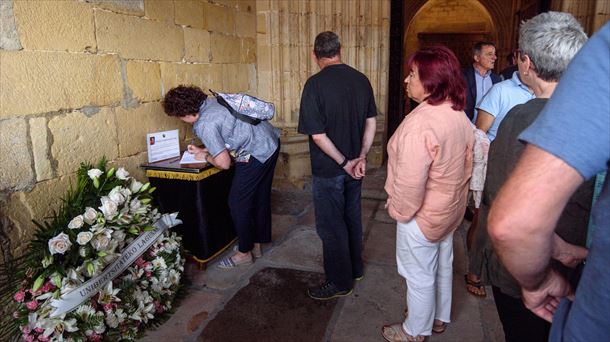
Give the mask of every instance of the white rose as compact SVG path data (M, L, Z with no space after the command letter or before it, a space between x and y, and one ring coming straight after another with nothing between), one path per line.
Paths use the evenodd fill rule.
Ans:
M87 244L92 239L93 235L93 233L89 232L81 232L77 235L77 239L76 240L79 245L83 246Z
M101 170L97 169L93 168L95 169L90 169L87 173L89 177L93 180L93 179L97 178L102 175L103 172Z
M75 217L69 222L68 227L70 229L77 229L82 227L84 222L84 219L82 215L79 215Z
M112 233L112 237L114 240L121 241L121 242L125 240L126 235L123 231L117 230Z
M118 208L117 203L113 201L108 197L104 195L101 199L102 206L98 208L102 211L106 219L111 219L117 214Z
M51 254L64 254L69 248L72 245L69 239L69 236L64 233L59 234L48 241L48 247Z
M130 189L132 193L136 193L142 188L143 184L134 179L131 183L130 185Z
M116 175L116 177L122 180L127 180L129 176L129 172L127 171L122 167L121 167L117 170Z
M95 239L93 239L91 243L94 248L99 251L104 249L109 246L110 240L105 234L101 234L96 236L95 235Z
M125 200L125 198L121 192L121 188L120 186L116 186L116 187L112 189L108 196L111 200L119 205L123 203Z
M84 216L84 220L87 224L91 225L94 223L95 223L97 216L97 211L94 209L90 207L86 207L85 214L84 212L83 218Z

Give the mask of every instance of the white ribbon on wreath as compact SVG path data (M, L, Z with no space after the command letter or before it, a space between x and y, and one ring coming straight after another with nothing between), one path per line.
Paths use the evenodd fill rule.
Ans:
M121 252L121 256L105 269L102 273L95 277L90 279L79 287L63 295L58 300L52 300L50 305L55 308L50 317L55 317L73 310L86 300L98 293L101 288L118 276L142 255L167 229L182 223L177 217L178 213L165 214L157 221L153 225L155 229L143 233L125 248Z

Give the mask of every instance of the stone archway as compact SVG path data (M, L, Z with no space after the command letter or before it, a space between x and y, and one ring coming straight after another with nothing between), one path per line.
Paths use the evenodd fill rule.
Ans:
M402 46L400 51L394 50L389 53L395 54L399 53L404 63L409 53L416 51L412 46L408 45L408 39L407 34L410 26L417 15L426 5L442 2L446 2L450 4L469 4L488 18L489 25L488 30L491 36L492 40L496 42L498 49L498 69L504 68L504 61L505 57L516 45L516 40L515 29L519 21L519 9L523 7L525 3L539 3L541 0L515 0L511 1L501 0L455 0L451 1L443 0L411 0L402 2L402 11L403 37ZM395 106L396 110L389 108L388 112L387 129L387 137L391 136L394 131L403 118L410 110L408 102L403 106L405 98L404 94L401 90L400 92L392 92L393 96L397 96L401 99L390 98L389 103L400 103L400 105ZM398 73L400 77L395 77L393 82L388 86L394 89L402 89L402 81L404 78L406 70L404 64L392 67L391 74Z
M498 47L498 54L500 59L511 51L517 38L514 35L514 28L518 23L514 18L518 8L512 3L515 1L495 0L462 0L457 3L467 4L478 7L479 11L484 10L489 17L491 22L492 35ZM408 41L407 35L410 26L415 18L420 12L425 5L434 6L435 3L442 5L443 0L413 0L406 3L403 13L404 15L405 31L403 56L406 57L408 52L414 52L407 50L412 47L407 45Z
M447 0L431 0L422 6L409 24L404 35L405 56L408 56L421 47L440 44L448 47L456 54L463 67L470 65L472 61L471 46L478 41L497 41L495 27L488 12L477 0L463 0L459 2Z

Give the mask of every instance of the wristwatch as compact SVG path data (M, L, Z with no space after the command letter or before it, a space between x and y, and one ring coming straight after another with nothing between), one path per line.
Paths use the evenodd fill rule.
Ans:
M345 165L348 163L348 159L345 157L344 161L338 165L342 168L346 166Z

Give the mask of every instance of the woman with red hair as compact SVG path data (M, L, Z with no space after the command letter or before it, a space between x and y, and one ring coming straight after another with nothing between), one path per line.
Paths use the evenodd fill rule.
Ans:
M407 95L419 104L403 121L388 142L388 173L385 187L388 197L386 205L389 215L397 221L396 253L398 272L407 280L407 316L404 322L387 325L382 328L383 337L389 341L422 341L433 332L442 333L450 321L452 287L453 233L460 223L466 206L469 181L472 169L472 153L474 141L474 128L463 111L466 102L465 85L456 56L445 46L419 49L408 61L410 72L405 81Z

